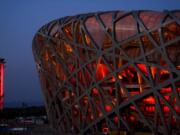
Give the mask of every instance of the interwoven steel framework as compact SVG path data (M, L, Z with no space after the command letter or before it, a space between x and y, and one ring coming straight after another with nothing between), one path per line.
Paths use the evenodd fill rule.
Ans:
M180 11L174 11L155 12L151 11L135 11L129 12L113 11L111 12L100 12L67 17L55 20L44 26L38 31L33 41L33 51L43 90L45 96L47 112L52 123L59 133L64 134L88 134L92 135L103 134L133 134L141 132L148 132L156 134L179 134L180 124Z

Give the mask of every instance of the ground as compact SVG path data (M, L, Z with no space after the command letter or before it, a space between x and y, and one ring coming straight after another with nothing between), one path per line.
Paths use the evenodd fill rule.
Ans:
M18 132L14 131L8 131L2 132L1 130L0 135L55 135L55 134L48 124L44 124L42 125L31 125L25 126L29 129L26 131L22 131Z

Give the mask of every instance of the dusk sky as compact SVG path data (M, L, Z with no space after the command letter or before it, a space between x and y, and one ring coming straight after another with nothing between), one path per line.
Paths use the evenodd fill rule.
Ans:
M171 10L176 9L180 9L180 0L0 0L0 57L6 58L5 79L5 104L15 102L24 102L28 103L37 102L43 102L43 97L42 95L38 77L35 66L35 64L32 53L32 40L35 34L40 27L49 22L55 19L65 16L74 15L82 13L111 10L136 10L140 9L153 10L159 10L161 11L166 9Z

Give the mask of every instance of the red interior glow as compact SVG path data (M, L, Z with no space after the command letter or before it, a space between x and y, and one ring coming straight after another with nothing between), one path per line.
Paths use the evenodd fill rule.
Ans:
M109 73L109 69L108 68L105 64L99 63L98 62L96 74L96 78L97 80L101 80L105 77L107 77L105 76Z
M147 70L146 65L144 64L137 64L137 65L140 69L140 70L146 74L148 73Z
M118 72L118 77L119 79L124 80L124 84L127 89L130 88L130 94L131 96L135 96L142 93L144 91L144 87L143 86L146 82L143 81L143 78L141 74L136 71L134 67L130 66L126 68L119 73ZM141 109L143 109L147 115L154 113L155 109L155 99L152 95L143 99L141 107ZM102 63L98 63L96 67L97 67L96 75L96 79L98 80L102 80L103 79L109 74L109 70L107 66L106 65ZM165 74L169 74L170 73L166 70L162 70L158 71L155 67L151 66L150 68L152 76L155 79L157 72L157 70L160 74L160 76ZM94 101L95 99L96 104L100 105L100 101L98 99L98 95L100 95L99 91L97 88L93 88L92 91L92 96L94 96ZM167 94L164 97L165 99L169 101L170 99L170 97L167 93L171 93L172 92L172 88L170 87L165 87L161 89L162 94L163 93L165 93ZM112 95L115 93L116 89L112 86L113 87L103 88L101 89L104 90L110 95ZM141 71L145 74L148 74L147 67L146 68L145 64L137 64L137 65ZM114 108L108 103L107 102L104 108L106 112L109 112ZM83 85L85 81L82 73L80 71L78 75L80 79L79 80ZM164 113L169 113L169 107L162 104L162 109ZM113 97L112 98L111 104L115 106L116 106L117 102L117 98ZM115 83L116 80L115 77L111 77L114 78L109 80L110 84ZM130 115L130 120L134 122L135 118L133 115ZM129 107L134 111L137 111L134 105ZM100 110L98 113L98 117L100 117L102 116L102 112ZM85 99L84 97L84 103L88 104L88 99ZM118 117L115 117L114 120L117 124L118 121ZM179 111L179 107L178 109L176 105L174 108L174 109ZM70 67L73 72L73 66L70 66ZM86 77L86 78L90 78L88 74ZM127 100L127 97L124 97L124 100ZM90 117L91 120L92 118L92 116L88 116ZM119 90L122 91L122 88ZM180 88L177 88L178 91ZM88 72L84 73L87 74L87 73ZM116 101L114 100L115 98L116 100ZM75 77L74 80L75 82ZM120 79L119 77L120 75Z

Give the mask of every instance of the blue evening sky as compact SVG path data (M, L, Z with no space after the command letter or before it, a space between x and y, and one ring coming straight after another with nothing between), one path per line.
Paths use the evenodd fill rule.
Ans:
M0 57L4 57L7 61L6 65L5 78L5 100L6 104L12 102L28 102L26 103L35 102L43 102L43 97L41 91L37 73L36 72L34 61L32 54L32 48L31 50L33 36L40 27L46 23L52 20L65 16L73 15L81 13L93 12L97 11L116 10L136 10L140 9L159 10L164 10L166 9L171 10L176 9L180 9L180 0L0 0Z

